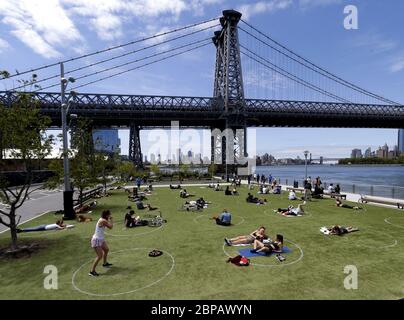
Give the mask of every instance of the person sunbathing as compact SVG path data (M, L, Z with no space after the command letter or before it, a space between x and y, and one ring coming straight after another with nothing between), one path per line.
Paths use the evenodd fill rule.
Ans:
M63 219L56 221L56 223L52 224L46 224L33 227L26 228L22 229L17 229L17 233L21 233L41 231L56 230L62 230L75 227L74 226L74 225L65 225Z
M357 206L353 206L346 204L344 204L340 198L337 198L335 201L335 206L342 208L346 208L356 210L358 210L363 209Z
M244 245L253 244L255 240L263 241L264 239L268 239L268 237L265 232L266 228L263 226L259 227L259 228L248 235L239 236L234 238L229 239L225 238L224 240L226 244L226 245L230 246L235 245Z
M151 211L158 209L157 207L153 207L149 204L145 204L145 206L141 200L136 200L138 201L135 201L136 206L138 210L142 210L147 208L150 212Z
M359 229L351 226L346 227L338 225L331 226L333 227L328 228L329 234L333 235L337 235L342 236L340 235L347 234L353 232L359 231Z
M82 206L75 209L74 210L76 214L84 213L89 211L95 209L97 205L97 201L92 201L91 203L83 205Z
M288 215L295 216L300 216L304 214L305 214L304 207L306 205L306 201L305 201L301 204L299 204L297 208L293 208L295 207L292 205L288 206L288 208L278 208L277 210L273 210L285 216L290 216Z
M182 198L186 198L191 197L194 195L189 194L186 189L184 189L180 191L180 197Z
M263 252L267 255L269 255L275 252L276 253L280 253L282 252L283 244L283 237L281 234L277 234L275 238L275 239L263 242L256 240L254 242L254 248L250 250L250 252L255 253Z
M175 186L174 186L170 184L169 187L171 189L181 189L181 186L179 184Z

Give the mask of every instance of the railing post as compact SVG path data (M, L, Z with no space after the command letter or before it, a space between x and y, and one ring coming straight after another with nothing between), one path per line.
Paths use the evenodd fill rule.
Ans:
M356 189L356 187L354 183L352 186L352 193L355 193Z
M374 189L373 184L370 188L370 195L373 196L374 194Z
M394 200L395 196L395 190L393 186L392 191L392 197Z

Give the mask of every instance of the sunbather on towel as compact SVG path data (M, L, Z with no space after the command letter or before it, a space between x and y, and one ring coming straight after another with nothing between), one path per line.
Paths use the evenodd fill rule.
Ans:
M301 204L299 204L297 208L295 208L291 205L287 207L289 208L278 208L277 210L273 210L285 216L290 216L288 215L295 216L299 216L305 214L304 207L306 205L306 201L305 201Z
M359 229L351 226L346 227L338 225L335 225L328 229L331 235L341 235L353 232L359 231Z
M248 235L239 236L231 239L224 238L225 242L228 246L235 245L249 244L253 244L255 240L263 241L264 239L268 239L268 237L265 232L266 228L263 226L259 227L259 228Z
M336 198L335 203L336 206L338 207L352 209L356 210L360 210L361 208L357 206L353 206L346 204L344 204L340 198Z
M28 232L44 231L53 230L63 230L65 229L74 227L74 225L68 225L64 224L64 222L62 218L61 220L59 220L54 224L46 224L28 228L21 229L17 229L17 233Z
M264 243L258 240L254 240L254 249L250 250L250 252L255 253L263 252L267 255L269 255L274 252L282 252L283 244L283 236L279 234L278 233L274 239Z

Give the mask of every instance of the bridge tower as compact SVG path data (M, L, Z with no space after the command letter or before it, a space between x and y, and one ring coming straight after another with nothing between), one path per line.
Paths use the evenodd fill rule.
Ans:
M142 168L143 166L143 162L141 150L140 135L140 127L134 123L130 123L129 144L129 159L134 163L137 168Z
M219 107L223 109L221 120L222 126L216 129L226 132L220 137L212 131L212 161L217 161L221 153L223 162L229 163L229 156L234 156L234 163L242 163L241 159L247 156L247 136L245 116L244 88L243 84L238 32L237 25L241 17L241 13L234 10L225 10L220 20L222 30L215 32L212 40L216 48L216 59L213 97L217 100Z

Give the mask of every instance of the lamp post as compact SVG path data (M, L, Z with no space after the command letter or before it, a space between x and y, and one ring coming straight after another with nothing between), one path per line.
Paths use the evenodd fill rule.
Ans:
M305 161L305 181L307 181L307 158L309 154L309 151L305 150L307 151L304 151Z
M69 172L68 146L67 127L67 116L69 105L65 96L66 88L69 82L73 83L75 81L74 78L70 77L67 79L64 78L64 67L63 63L60 63L61 83L61 121L62 125L63 145L63 156L64 178L64 185L63 200L64 214L63 218L67 220L75 219L75 213L73 207L73 192L70 181Z

